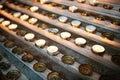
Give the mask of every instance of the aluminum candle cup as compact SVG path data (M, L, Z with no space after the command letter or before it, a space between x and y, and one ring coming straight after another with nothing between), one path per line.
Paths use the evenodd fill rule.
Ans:
M96 31L96 27L92 25L87 25L85 28L86 31L92 33Z
M55 34L56 34L60 31L56 28L50 28L49 27L48 32Z
M24 21L28 19L29 17L29 16L25 14L21 16L20 15L20 19Z
M79 70L81 74L90 76L91 74L92 76L93 70L93 69L91 65L87 64L82 64L79 66Z
M61 38L64 39L69 40L71 36L71 33L67 32L62 32L60 35Z
M34 58L31 54L26 54L22 56L22 60L26 62L31 62L35 59Z
M4 26L8 26L10 23L10 21L6 20L2 22L3 27Z
M16 30L18 27L18 25L16 24L12 24L8 26L8 29L12 30Z
M52 72L48 74L47 79L50 80L61 80L61 79L58 72Z
M43 4L49 3L49 0L40 0L40 3Z
M67 55L63 56L62 57L62 61L63 63L72 65L75 61L74 57Z
M39 7L35 6L31 6L33 7L30 7L30 11L33 12L34 12L38 11Z
M4 18L0 18L0 23L4 21Z
M58 19L59 21L64 23L67 22L68 18L65 16L60 16Z
M105 48L102 46L97 44L92 46L92 51L97 54L99 55L105 52Z
M27 33L27 35L26 33L24 37L25 39L25 40L29 41L33 41L33 40L35 37L36 36L32 33Z
M74 12L78 10L78 7L74 6L70 6L69 9L69 11Z
M21 13L20 12L17 12L13 13L13 16L16 17L20 17L21 15Z
M77 20L73 20L71 23L72 26L78 28L80 27L81 22Z
M31 18L27 21L31 24L33 24L37 23L38 19L34 18Z
M83 3L87 0L77 0L78 2Z
M85 46L87 42L86 39L80 37L75 39L75 44L79 46L84 47Z
M38 39L40 40L36 40L35 43L36 46L41 48L45 46L46 42L46 40L42 39Z
M33 66L34 70L38 72L44 72L46 69L46 65L44 63L38 62L39 63L35 63Z
M49 55L54 56L56 56L59 52L58 51L58 47L57 47L53 45L52 45L48 47L47 46L47 51Z

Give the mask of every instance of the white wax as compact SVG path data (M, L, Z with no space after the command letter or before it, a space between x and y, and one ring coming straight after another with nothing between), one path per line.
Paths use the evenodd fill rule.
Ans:
M67 32L63 32L59 35L64 39L66 39L71 37L71 33Z
M46 41L44 39L40 39L35 41L36 46L41 47L43 47L46 43Z
M8 29L12 30L17 29L18 25L16 24L12 24L8 26Z
M28 22L31 24L35 24L38 20L39 19L34 18L30 18Z
M19 19L23 20L23 21L28 19L29 17L29 16L25 14L19 17L21 18Z
M79 8L75 6L70 6L69 9L69 11L74 12Z
M60 22L65 22L69 19L65 16L60 16L59 19Z
M35 35L32 33L28 33L23 37L27 40L30 40L34 39Z
M97 53L102 53L106 50L105 49L103 46L99 45L95 44L97 45L93 45L92 48L92 50Z
M30 11L34 12L38 10L40 8L36 6L32 6L31 8L30 6Z
M2 24L4 26L8 26L10 23L10 21L6 20L7 21L3 21Z

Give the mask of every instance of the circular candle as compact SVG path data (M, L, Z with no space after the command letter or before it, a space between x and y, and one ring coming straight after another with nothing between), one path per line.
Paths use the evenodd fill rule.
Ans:
M63 32L60 34L61 38L65 39L69 39L71 36L72 35L68 32Z
M4 18L0 18L0 23L4 21Z
M2 24L4 26L8 26L10 23L10 21L6 20L7 21L3 21Z
M47 46L47 50L50 55L54 56L58 54L58 47L57 47L53 45L48 47Z
M60 16L59 19L59 21L64 23L65 22L69 19L65 16Z
M99 45L95 44L97 45L93 45L92 47L92 51L95 53L100 54L104 52L105 52L105 48L103 46Z
M45 46L46 42L44 39L40 39L35 41L35 44L37 47L41 47Z
M38 20L39 19L34 18L30 18L28 22L31 24L35 24Z
M75 40L75 44L79 46L84 46L86 43L87 42L86 39L82 38L76 38Z
M48 3L50 1L48 0L40 0L40 3L43 4Z
M28 33L23 37L27 40L30 40L34 39L35 35L32 33Z
M81 3L82 3L86 1L87 0L76 0Z
M73 20L71 23L71 25L75 27L79 27L81 23L81 22L77 20Z
M55 28L49 28L48 31L54 34L57 34L59 31L59 29Z
M24 20L26 20L30 17L29 16L25 14L19 17L21 18L19 19Z
M96 29L96 27L92 25L87 25L85 29L86 29L86 31L91 33L95 31Z
M12 24L8 26L8 29L13 30L14 30L18 28L18 25L16 24Z
M77 8L79 7L74 6L70 6L69 9L69 11L74 12L79 9Z
M34 12L38 10L40 8L36 6L32 6L31 8L30 6L30 11Z
M16 17L20 17L21 13L20 12L16 12L12 14L14 15L12 16Z

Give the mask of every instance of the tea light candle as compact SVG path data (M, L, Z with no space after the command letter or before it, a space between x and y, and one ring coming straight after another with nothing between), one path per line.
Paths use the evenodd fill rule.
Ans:
M79 27L81 23L81 22L77 20L73 20L71 23L71 25L75 27Z
M20 17L21 15L21 13L20 12L17 12L13 13L13 16L16 17Z
M83 46L87 43L86 39L80 37L75 39L75 44L79 46Z
M56 46L52 45L48 47L47 48L48 54L54 56L58 54L58 47Z
M74 12L79 9L77 8L79 7L74 6L70 6L69 9L69 11Z
M61 38L65 39L69 39L71 37L71 33L67 32L63 32L60 34Z
M28 22L31 24L35 24L38 20L39 19L34 18L30 18Z
M92 25L87 25L85 29L86 31L91 33L95 31L96 29L96 27Z
M40 3L43 4L48 3L50 1L48 0L40 0Z
M63 63L67 64L72 65L75 61L74 57L69 55L64 55L64 57L63 55L61 59Z
M35 37L36 36L32 33L27 33L24 37L25 39L29 41L34 39Z
M99 45L95 44L97 45L93 45L92 47L92 51L95 53L100 54L104 52L105 52L105 48L103 46Z
M21 16L20 15L20 19L24 21L28 19L29 17L29 16L25 14Z
M40 8L36 6L32 6L31 8L30 6L30 11L34 12L38 10Z
M0 23L4 21L4 18L0 18Z
M54 34L57 34L59 31L59 29L55 28L49 28L48 31Z
M7 21L3 21L2 24L4 26L8 26L10 23L10 21L6 20Z
M95 6L97 4L96 1L97 0L90 0L89 3L90 5Z
M69 19L65 16L60 16L59 19L59 21L64 23Z
M76 0L81 3L85 2L85 0Z
M47 77L47 80L55 80L53 79L58 80L62 80L60 77L58 72L50 72Z
M42 39L37 40L35 41L35 45L38 47L42 47L45 46L46 42L46 40Z
M8 26L8 29L13 30L14 30L18 28L18 25L16 24L12 24Z

